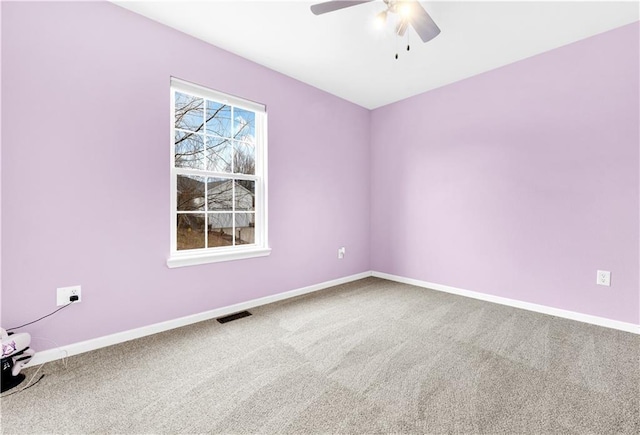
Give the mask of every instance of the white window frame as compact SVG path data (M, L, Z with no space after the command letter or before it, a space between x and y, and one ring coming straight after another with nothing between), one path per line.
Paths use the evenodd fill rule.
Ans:
M171 116L170 141L171 187L170 185L171 205L171 251L166 265L170 268L265 256L269 255L271 250L268 245L267 182L267 113L264 105L243 99L175 78L171 76L170 87ZM255 175L245 177L241 174L222 173L203 170L175 167L175 153L174 149L175 127L175 95L176 91L235 107L255 112L255 132L256 136L255 151ZM177 250L177 183L178 175L195 175L205 177L218 177L255 180L255 243L250 245L204 248L188 250ZM235 211L235 201L231 202ZM235 226L235 216L232 220Z

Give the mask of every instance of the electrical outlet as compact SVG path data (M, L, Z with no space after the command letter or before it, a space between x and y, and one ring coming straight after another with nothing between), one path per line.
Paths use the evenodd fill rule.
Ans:
M610 286L611 271L604 271L598 270L597 273L597 284L600 285L606 286Z
M342 247L338 249L338 259L343 259L345 255L346 252L345 247Z
M78 300L72 303L77 303L81 302L81 285L73 286L67 287L57 288L57 306L66 305L73 301L70 300L71 296L77 296Z

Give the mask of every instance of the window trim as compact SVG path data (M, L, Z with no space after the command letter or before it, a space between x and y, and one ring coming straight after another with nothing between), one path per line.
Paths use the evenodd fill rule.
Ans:
M170 268L267 256L271 253L268 242L268 164L267 117L266 106L258 103L206 88L171 76L170 83L170 204L170 253L166 264ZM175 151L174 146L175 124L174 116L176 91L186 93L239 108L254 112L256 116L256 144L255 148L256 204L254 209L255 219L256 234L256 243L251 245L241 245L229 247L204 248L189 250L177 250L176 197L178 172L175 167ZM242 178L242 174L229 174L231 179L238 175Z

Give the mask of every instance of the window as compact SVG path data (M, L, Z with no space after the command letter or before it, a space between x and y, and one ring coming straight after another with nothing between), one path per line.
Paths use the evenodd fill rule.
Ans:
M268 255L266 183L267 168L266 109L261 105L173 78L171 84L172 125L171 130L171 255L167 262L169 267L175 267Z

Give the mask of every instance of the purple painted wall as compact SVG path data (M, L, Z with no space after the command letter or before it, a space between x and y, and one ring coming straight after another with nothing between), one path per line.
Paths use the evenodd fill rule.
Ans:
M55 310L55 287L82 284L83 302L26 329L36 336L68 344L245 301L373 269L384 272L633 323L639 323L640 205L638 24L618 29L371 112L108 3L2 3L2 277L2 326L10 327ZM169 79L171 75L267 104L269 116L269 181L270 257L173 269L166 268L169 245ZM595 286L595 270L612 270L612 288ZM347 246L347 258L338 262L335 249ZM53 347L51 342L35 340L37 351Z
M64 345L261 297L369 270L369 111L108 3L2 3L2 202L2 326L14 326L55 310L56 287L82 284L83 302L26 329L38 337L45 337ZM171 75L266 104L269 117L269 228L272 253L269 257L172 269L168 269L170 207L169 188L169 79ZM34 340L37 351L53 347L51 342ZM337 248L347 247L346 259L338 261Z
M632 24L373 111L372 116L372 220L371 265L374 270L631 323L639 323L639 29L637 24ZM595 285L597 268L612 271L611 288Z

